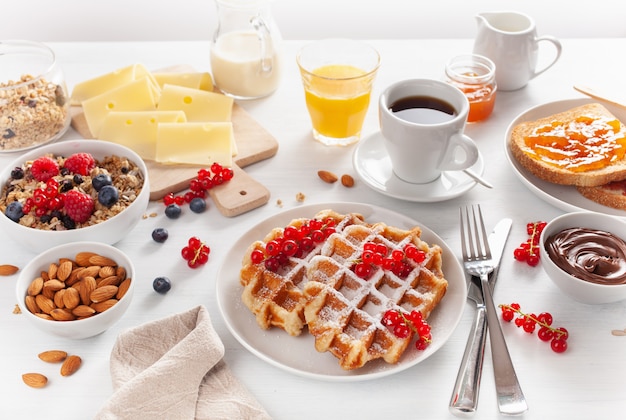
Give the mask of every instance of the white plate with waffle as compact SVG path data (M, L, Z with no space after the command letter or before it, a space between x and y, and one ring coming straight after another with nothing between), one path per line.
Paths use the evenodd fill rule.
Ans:
M456 255L435 233L411 218L380 207L357 203L326 203L303 206L282 212L259 223L242 236L227 253L217 277L216 290L218 306L228 328L235 338L247 349L261 359L288 372L311 378L336 381L360 381L382 377L403 371L425 360L443 346L457 326L463 311L466 299L466 282L464 272ZM363 215L366 222L383 222L406 230L417 225L422 229L421 238L429 244L438 244L442 249L443 271L448 283L446 295L428 318L432 331L432 343L423 351L417 351L411 344L397 364L389 364L381 360L371 361L361 368L353 370L343 370L334 356L328 352L320 353L316 351L313 337L306 330L299 336L295 337L276 327L266 330L261 329L241 298L243 287L239 282L242 258L251 243L260 239L273 228L286 226L292 219L312 217L325 208L344 214L357 213Z
M504 138L505 144L505 154L514 172L520 180L531 192L544 201L566 212L586 210L595 212L624 217L624 211L605 206L588 199L578 192L575 186L554 184L537 177L525 168L513 157L509 144L512 130L518 124L525 121L530 121L545 117L593 102L600 102L621 121L626 121L626 110L604 102L586 98L555 101L543 104L530 108L519 115L512 121L507 130Z
M353 156L353 165L360 178L371 188L385 195L402 200L414 202L439 202L449 200L462 195L474 187L478 183L462 171L445 171L433 182L422 184L409 183L397 177L392 170L391 161L386 151L381 133L377 132L362 139L355 150ZM478 175L482 175L484 171L484 162L481 154L479 159L470 169Z

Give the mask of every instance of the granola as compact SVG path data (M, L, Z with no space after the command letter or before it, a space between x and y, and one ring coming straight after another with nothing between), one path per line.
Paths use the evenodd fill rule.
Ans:
M60 136L70 124L69 106L63 86L50 82L43 78L26 74L21 77L19 81L0 82L0 151L14 151L40 145Z
M46 212L38 215L34 209L22 215L19 219L18 223L24 226L38 229L59 231L86 227L101 223L120 213L134 202L142 190L144 183L144 177L138 166L127 158L113 155L107 156L100 160L95 159L96 165L87 176L80 176L64 169L64 164L66 157L46 154L51 158L63 169L53 178L58 182L60 193L65 193L70 190L76 190L91 196L94 202L94 210L89 219L79 224L69 218L63 209ZM33 161L26 161L22 166L13 169L11 176L2 188L0 194L0 210L5 218L7 207L13 202L19 202L23 207L28 200L34 196L37 189L46 188L46 182L36 180L31 171ZM108 207L100 203L98 199L98 193L92 184L92 180L99 174L109 174L113 186L117 188L119 197L116 203Z

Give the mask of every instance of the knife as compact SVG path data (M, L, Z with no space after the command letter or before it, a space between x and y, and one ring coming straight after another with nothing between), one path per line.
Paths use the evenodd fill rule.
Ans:
M473 277L469 280L468 293L476 303L477 308L472 329L469 334L467 344L453 390L449 406L451 413L458 416L470 416L476 411L478 399L487 332L486 309L482 296L482 290L480 286L480 279ZM506 218L498 222L490 234L488 239L495 267L490 277L490 286L493 288L506 241L512 224L511 219Z

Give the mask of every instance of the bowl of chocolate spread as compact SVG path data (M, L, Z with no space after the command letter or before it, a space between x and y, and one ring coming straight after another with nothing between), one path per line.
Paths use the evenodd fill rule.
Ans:
M580 302L590 304L599 304L615 302L626 299L626 220L617 217L593 212L574 212L557 217L546 225L540 237L540 251L542 266L550 278L566 295Z

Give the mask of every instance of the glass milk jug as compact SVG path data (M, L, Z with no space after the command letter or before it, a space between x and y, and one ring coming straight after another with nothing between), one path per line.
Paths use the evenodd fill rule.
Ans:
M281 70L280 46L281 36L273 21L268 0L216 0L218 16L218 26L213 38L210 57L212 73L216 87L224 93L237 99L253 99L266 96L274 92L278 86L280 80Z

